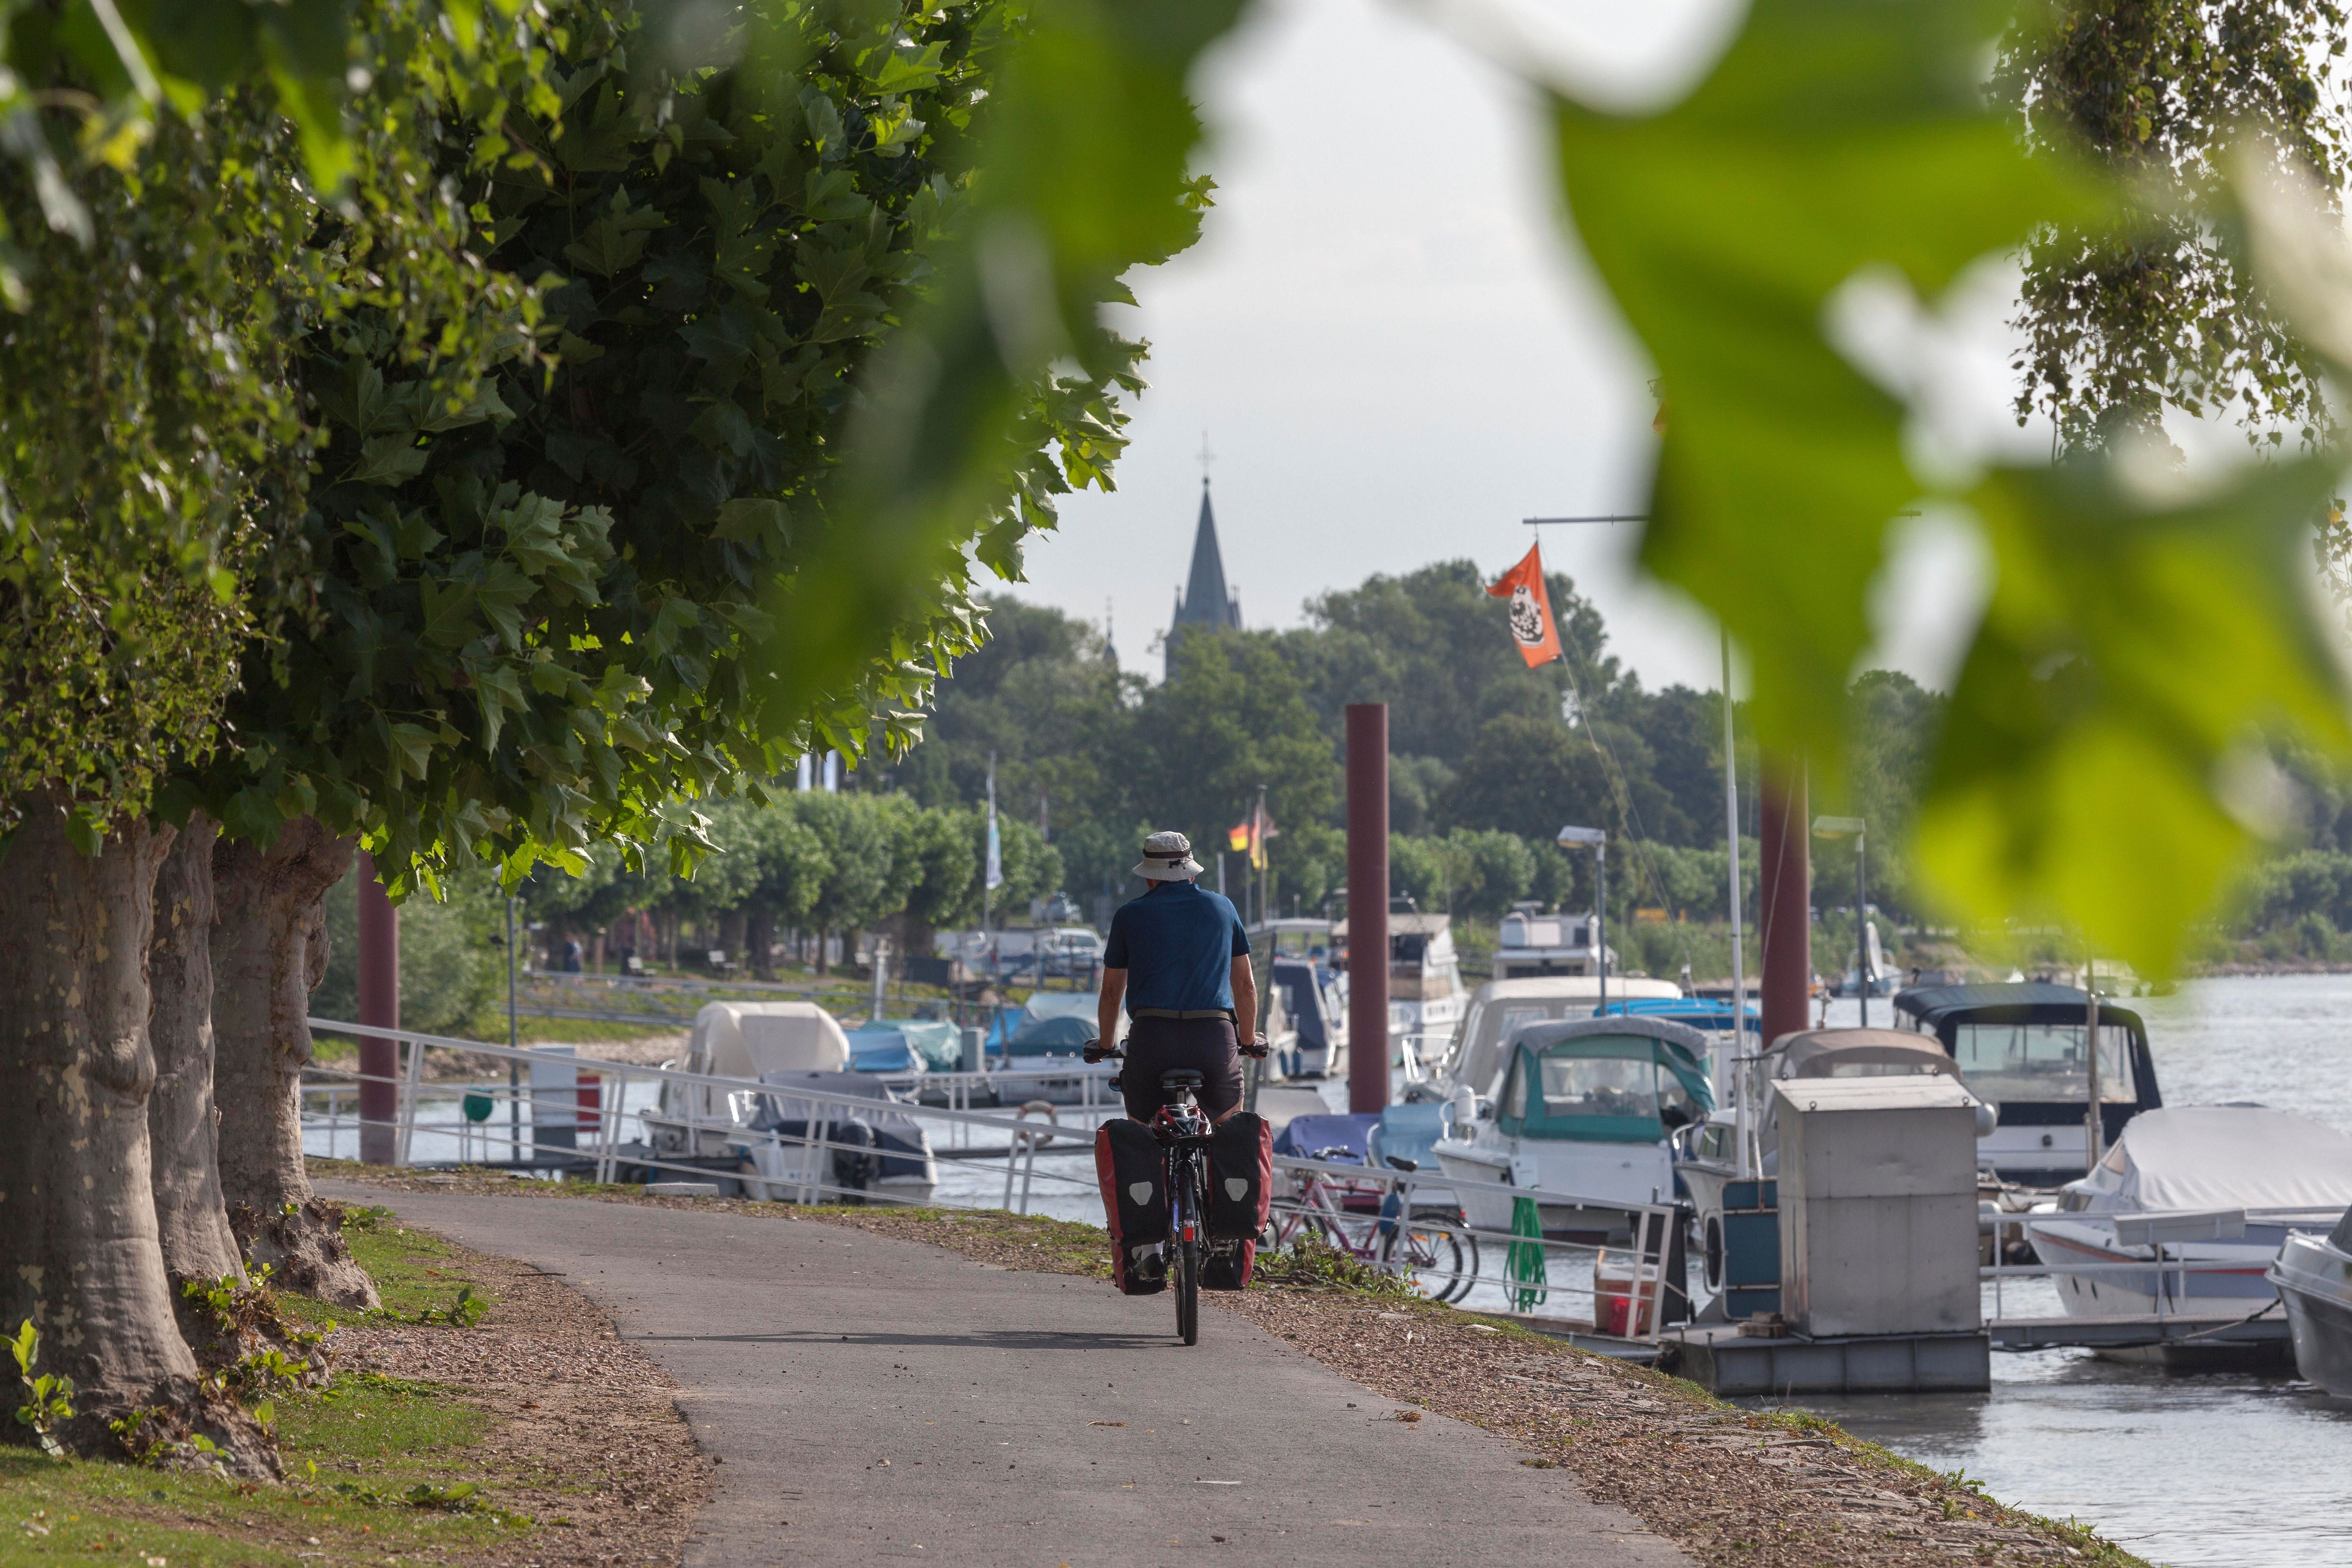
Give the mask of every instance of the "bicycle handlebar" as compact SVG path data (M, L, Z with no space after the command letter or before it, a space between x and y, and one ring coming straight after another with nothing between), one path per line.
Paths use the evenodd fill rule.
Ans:
M1125 1060L1125 1053L1116 1047L1104 1047L1098 1038L1084 1043L1081 1056L1087 1063L1093 1064L1108 1059ZM1266 1036L1260 1032L1255 1040L1240 1047L1242 1054L1263 1060L1269 1055L1270 1046Z

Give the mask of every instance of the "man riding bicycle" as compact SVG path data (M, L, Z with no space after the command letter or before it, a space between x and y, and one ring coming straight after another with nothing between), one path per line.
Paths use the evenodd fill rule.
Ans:
M1150 835L1134 873L1152 886L1117 911L1110 925L1098 1005L1098 1037L1085 1052L1089 1062L1111 1056L1122 1001L1132 1021L1119 1082L1129 1120L1107 1121L1097 1131L1097 1153L1118 1288L1127 1294L1153 1294L1172 1280L1176 1288L1179 1332L1187 1345L1197 1342L1197 1289L1239 1289L1247 1283L1259 1230L1266 1223L1271 1169L1270 1133L1262 1119L1242 1112L1241 1053L1264 1058L1266 1043L1256 1034L1257 999L1245 931L1231 902L1193 884L1201 870L1184 834L1170 831Z
M1147 1123L1169 1097L1160 1088L1162 1073L1190 1068L1202 1074L1197 1100L1214 1122L1223 1122L1241 1108L1241 1051L1265 1056L1256 1034L1257 997L1245 930L1233 904L1222 895L1199 889L1192 879L1202 872L1183 833L1168 831L1151 834L1132 873L1153 885L1146 893L1116 910L1106 946L1098 1007L1098 1041L1114 1041L1122 999L1132 1020L1122 1081L1129 1116Z

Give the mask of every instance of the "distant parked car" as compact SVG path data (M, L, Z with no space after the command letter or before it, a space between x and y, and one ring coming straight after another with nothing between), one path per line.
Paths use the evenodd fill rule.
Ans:
M1035 948L1040 973L1061 975L1091 973L1100 966L1104 947L1103 939L1090 927L1055 927L1049 932L1041 932Z

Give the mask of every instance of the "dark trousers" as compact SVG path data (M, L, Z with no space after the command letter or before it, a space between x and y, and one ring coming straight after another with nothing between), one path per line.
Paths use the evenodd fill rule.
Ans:
M1243 1080L1234 1024L1226 1017L1180 1019L1145 1016L1133 1018L1125 1047L1126 1060L1121 1074L1124 1100L1129 1118L1148 1123L1159 1108L1173 1100L1160 1086L1160 1073L1185 1068L1202 1072L1203 1081L1195 1098L1213 1121L1241 1104Z

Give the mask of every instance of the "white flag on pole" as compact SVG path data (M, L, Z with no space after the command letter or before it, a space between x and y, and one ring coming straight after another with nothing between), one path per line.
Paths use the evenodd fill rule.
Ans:
M987 780L988 797L987 802L986 850L984 886L992 891L1004 884L1001 844L996 807L992 756Z

